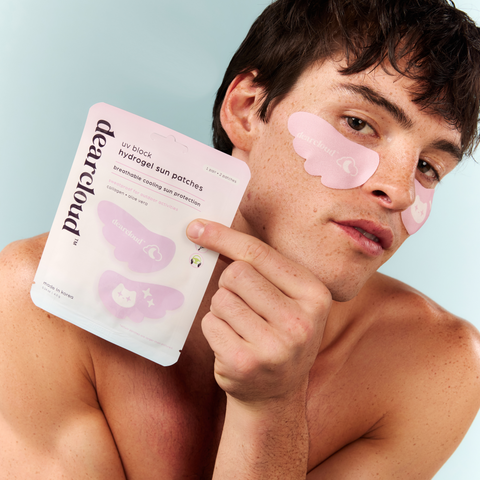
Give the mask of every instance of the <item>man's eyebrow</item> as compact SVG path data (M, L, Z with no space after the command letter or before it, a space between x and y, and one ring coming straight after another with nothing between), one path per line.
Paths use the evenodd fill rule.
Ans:
M337 85L335 89L342 89L359 95L372 104L377 105L388 111L399 123L403 128L408 129L413 127L414 123L403 109L398 105L392 102L376 91L368 86L348 83L341 83Z
M463 153L461 148L453 143L449 141L445 140L438 140L433 142L430 146L430 148L442 151L450 155L454 158L456 162L460 162L463 157Z

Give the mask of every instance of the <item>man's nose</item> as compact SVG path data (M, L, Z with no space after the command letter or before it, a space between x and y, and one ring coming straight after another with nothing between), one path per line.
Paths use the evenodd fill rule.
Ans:
M415 185L414 183L418 161L412 156L409 158L404 155L388 159L384 158L380 154L380 162L376 172L363 186L367 193L373 196L383 206L392 210L403 211L413 204L415 200Z

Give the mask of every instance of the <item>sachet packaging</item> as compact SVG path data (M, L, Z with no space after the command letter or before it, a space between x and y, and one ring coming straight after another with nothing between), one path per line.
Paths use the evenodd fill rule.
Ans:
M251 175L245 163L168 128L106 104L97 104L91 108L61 201L31 289L32 300L39 307L96 335L166 367L177 361L204 294L218 257L217 253L202 248L189 241L185 233L187 225L196 218L205 218L230 226Z

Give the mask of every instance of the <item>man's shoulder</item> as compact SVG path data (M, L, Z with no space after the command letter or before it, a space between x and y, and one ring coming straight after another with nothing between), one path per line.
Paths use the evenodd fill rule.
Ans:
M36 237L16 241L6 246L0 253L0 324L3 334L0 340L0 346L11 345L31 345L39 348L38 339L39 335L49 346L47 350L61 350L66 343L67 338L72 342L85 345L85 336L80 329L35 306L30 296L30 292L38 265L49 234L43 234ZM85 350L84 345L81 350Z
M423 294L397 280L379 274L372 277L355 299L344 306L351 320L337 342L331 344L318 358L311 387L319 390L311 395L312 418L324 411L336 411L333 425L347 432L338 443L336 455L326 452L331 457L317 471L325 476L338 472L338 465L358 460L358 465L367 467L371 461L378 475L390 478L397 465L401 465L406 475L425 471L425 477L438 469L454 451L468 430L480 407L480 334L472 324L450 313ZM323 370L335 365L338 358L341 366L325 385L316 380L326 378ZM317 434L311 429L313 442L325 437L326 421L322 418ZM332 439L339 433L332 427Z
M422 384L424 394L433 395L448 391L456 392L450 400L453 401L455 396L468 400L473 411L480 406L480 334L473 324L449 312L425 295L413 288L399 281L378 273L369 285L362 304L371 306L371 314L373 318L367 337L371 342L380 344L379 355L383 357L391 372L395 372L399 383L406 382L404 386ZM447 403L449 395L442 395Z
M475 326L449 312L420 292L394 279L379 274L374 276L361 294L361 314L369 325L349 362L356 367L363 388L367 385L378 407L379 420L365 437L371 440L388 439L409 457L413 458L421 451L424 459L426 451L441 464L453 453L473 421L480 407L480 335Z
M377 328L381 331L388 331L398 339L408 340L410 344L425 352L440 349L448 355L452 349L459 349L465 354L472 353L475 360L480 361L480 334L474 325L450 312L419 291L400 281L377 272L368 285L362 303L371 307L370 313L374 316L373 329Z
M0 253L0 278L10 280L10 285L15 282L15 286L20 288L25 287L30 287L44 249L48 234L43 234L38 236L27 239L18 240L7 245Z
M1 309L4 313L12 309L21 308L25 313L25 308L30 301L30 297L29 293L48 235L48 233L32 238L15 241L5 247L0 253L0 286L2 294L0 300Z
M374 308L375 315L378 315L378 320L383 320L391 325L398 324L399 327L413 328L417 330L426 328L431 333L452 333L452 329L467 329L475 338L480 338L478 330L469 322L448 311L426 295L414 288L392 277L377 273L372 278L367 287L363 303L369 302Z

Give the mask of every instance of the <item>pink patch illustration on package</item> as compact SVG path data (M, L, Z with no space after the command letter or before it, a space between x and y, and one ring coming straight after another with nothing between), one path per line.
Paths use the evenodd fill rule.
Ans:
M175 289L169 287L147 283L133 281L113 271L107 271L102 274L99 283L99 294L102 301L105 306L111 314L120 319L127 317L137 323L142 322L144 318L157 319L161 318L166 314L167 310L175 310L182 306L184 302L184 297L182 293Z
M158 271L166 267L172 260L176 251L175 243L170 239L150 231L131 215L120 207L109 201L101 201L98 206L98 214L104 225L103 234L107 241L115 247L114 255L117 260L127 262L129 267L133 271L143 273L150 273Z
M349 189L361 186L374 174L379 164L379 156L376 152L349 140L345 137L326 121L314 114L303 112L296 112L289 117L288 124L288 129L294 137L293 144L296 153L306 160L304 165L306 172L313 176L321 176L321 183L327 187L335 189Z
M415 180L415 202L406 210L402 214L402 220L409 235L416 233L424 224L427 220L431 211L433 198L435 190L433 189L428 189L422 186L421 183Z

